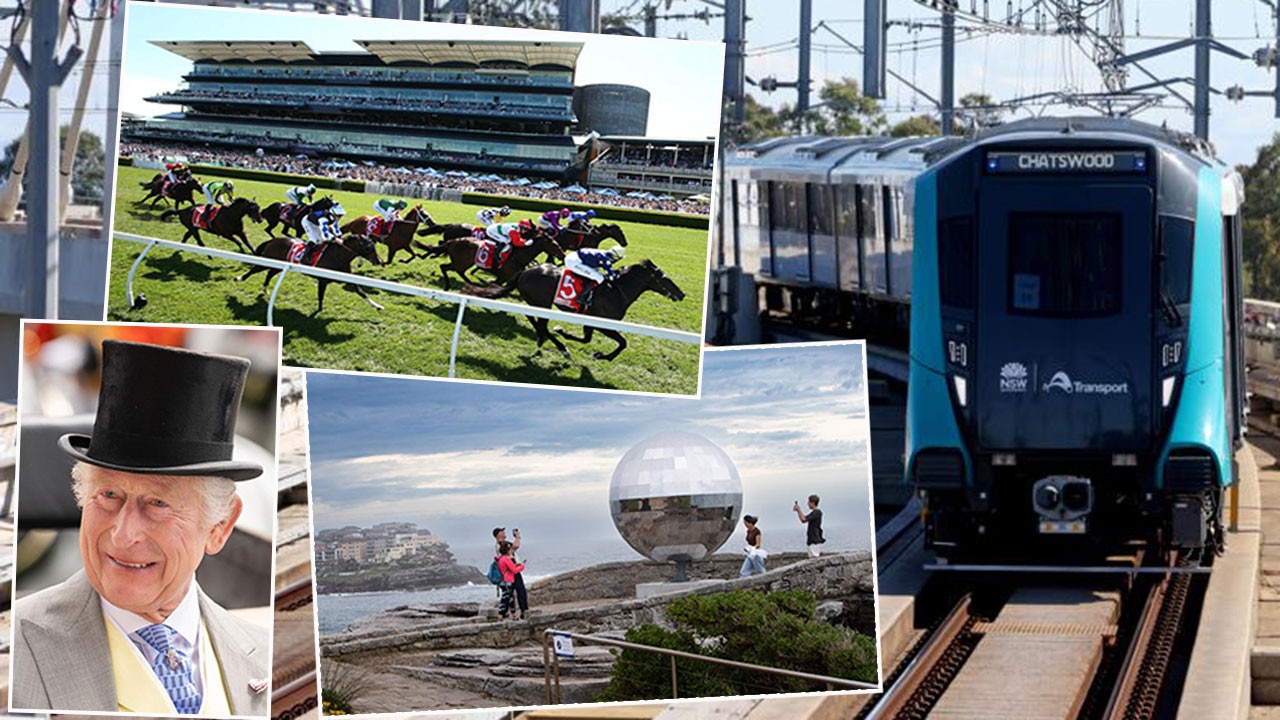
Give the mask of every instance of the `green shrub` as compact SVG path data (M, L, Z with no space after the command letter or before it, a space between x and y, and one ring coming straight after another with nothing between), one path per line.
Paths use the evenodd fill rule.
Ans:
M647 624L627 631L627 641L757 665L874 683L878 672L875 640L841 627L828 625L815 619L816 601L811 592L799 590L768 593L741 590L725 593L684 598L669 605L665 613L674 631ZM700 697L826 690L826 684L683 659L677 661L678 697ZM611 702L671 697L670 657L627 648L618 654L609 686L596 700Z
M355 666L331 661L324 661L321 668L322 690L322 709L324 715L347 715L355 712L354 705L368 689L369 685L367 672Z

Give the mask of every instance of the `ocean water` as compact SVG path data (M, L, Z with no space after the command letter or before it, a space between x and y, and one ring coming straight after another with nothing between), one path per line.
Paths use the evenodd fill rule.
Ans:
M356 621L394 607L456 602L481 602L496 599L496 588L486 582L431 590L319 595L317 599L319 632L322 637L340 632ZM523 546L520 555L527 566L524 576L527 584L554 575L606 562L643 559L618 537L598 541ZM826 551L869 548L869 529L865 526L826 527ZM493 553L492 545L452 545L452 551L460 564L475 566L485 574ZM771 537L775 542L766 541L765 548L771 553L804 551L802 529L792 533L777 533ZM723 553L740 552L744 532L736 532L719 551Z

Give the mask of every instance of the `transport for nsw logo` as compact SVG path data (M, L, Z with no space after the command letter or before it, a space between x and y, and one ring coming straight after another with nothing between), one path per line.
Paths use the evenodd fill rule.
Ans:
M1074 393L1074 386L1069 376L1064 371L1057 371L1048 382L1044 384L1043 389L1046 393L1055 388L1056 388L1068 394Z
M1023 364L1016 362L1010 362L1003 365L1000 372L1000 393L1025 393L1028 387L1028 370Z

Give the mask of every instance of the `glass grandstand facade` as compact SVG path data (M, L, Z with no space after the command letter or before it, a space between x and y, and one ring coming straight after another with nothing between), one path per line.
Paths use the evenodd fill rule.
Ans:
M573 80L581 43L409 41L357 41L364 52L317 53L299 42L164 42L156 44L193 62L180 87L146 98L152 102L182 106L182 110L121 128L125 140L175 143L246 150L262 149L290 153L416 165L561 176L576 154L570 132L576 121L573 109Z
M679 196L711 193L715 152L715 140L665 140L643 137L606 136L598 139L602 148L591 168L589 180L593 188L610 188L620 191L638 191Z

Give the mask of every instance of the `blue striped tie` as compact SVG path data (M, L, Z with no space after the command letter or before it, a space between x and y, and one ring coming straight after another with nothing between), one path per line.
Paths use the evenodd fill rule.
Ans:
M177 634L175 630L164 624L153 624L136 631L158 653L152 665L153 671L172 700L177 711L182 714L196 714L200 709L202 699L194 681L192 664L186 653L175 647L173 641Z

